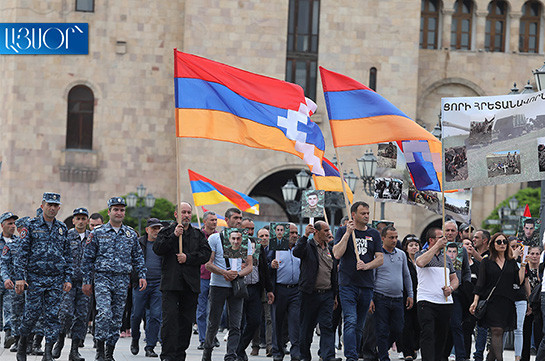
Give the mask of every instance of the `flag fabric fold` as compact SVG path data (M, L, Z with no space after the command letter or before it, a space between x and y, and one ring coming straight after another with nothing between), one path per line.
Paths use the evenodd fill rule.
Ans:
M400 110L379 94L359 82L344 75L319 67L331 129L333 144L337 147L372 144L386 142L416 141L407 143L402 147L413 182L418 190L426 190L441 191L441 142L434 136L411 119Z
M323 176L318 174L313 173L312 175L315 189L320 190L338 192L343 192L340 173L338 169L325 156L322 161L322 165L325 174ZM345 189L350 203L354 202L353 201L353 194L346 181L345 181Z
M228 225L225 219L225 217L215 212L216 213L217 221L217 227L228 227ZM207 212L209 210L204 207L204 206L200 207L202 208L203 214Z
M255 214L259 214L259 203L254 199L242 193L222 185L207 178L193 171L188 169L189 178L195 206L200 206L220 203L223 202L230 202L242 211Z
M207 59L175 50L175 61L174 70L175 76L176 133L177 137L204 138L230 142L256 148L277 150L293 154L303 159L313 173L323 174L321 163L325 148L325 142L321 131L317 124L310 120L310 116L316 109L316 104L304 96L303 89L298 85L252 73Z

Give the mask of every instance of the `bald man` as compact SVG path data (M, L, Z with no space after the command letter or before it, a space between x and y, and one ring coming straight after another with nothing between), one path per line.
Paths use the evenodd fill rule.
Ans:
M298 240L292 254L301 259L299 286L301 304L305 305L300 311L301 328L300 337L300 348L301 360L311 360L310 348L313 336L313 330L318 322L320 327L320 356L325 361L341 361L340 357L335 359L334 334L332 323L333 310L337 302L336 298L337 280L337 266L335 260L332 256L332 251L328 244L331 237L330 228L326 222L318 221L315 225L309 224L305 230L305 235ZM309 239L312 233L314 238Z

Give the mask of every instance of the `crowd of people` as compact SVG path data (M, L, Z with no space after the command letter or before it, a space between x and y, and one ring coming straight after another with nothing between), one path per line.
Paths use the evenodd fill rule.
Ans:
M107 201L109 220L105 225L99 213L90 214L83 206L73 210L73 229L56 219L61 204L60 194L46 192L36 217L20 217L8 211L0 216L3 248L0 264L3 287L0 293L5 335L4 346L16 353L17 361L25 361L29 353L42 354L45 361L59 358L67 337L71 338L69 361L84 361L78 350L83 344L91 321L97 361L113 361L115 347L122 331L131 336L130 352L136 356L140 351L140 324L145 321L145 357L159 357L154 348L161 343L160 359L170 361L185 360L195 324L203 361L211 361L214 348L219 346L218 333L220 328L227 328L224 360L245 361L262 350L275 361L281 361L288 355L292 361L309 360L316 356L325 361L340 361L335 350L342 350L345 360L389 360L395 349L407 360L415 360L419 352L423 361L483 359L488 344L487 361L502 361L506 331L514 330L515 360L529 360L532 348L537 349L537 360L545 360L545 342L541 342L544 311L539 300L545 296L542 280L541 245L524 245L524 240L498 233L494 235L448 219L441 228L429 228L424 239L408 233L401 241L394 224L378 223L376 229L369 226L369 206L364 202L355 202L334 235L325 221L308 224L301 235L295 223L289 225L288 247L284 250L269 250L270 239L280 236L267 226L257 230L252 219L244 217L238 208L230 208L224 213L229 233L218 230L216 213L205 212L201 229L192 225L192 205L184 201L176 206L175 221L169 224L151 217L142 236L123 223L126 205L123 197L113 197ZM226 244L240 245L243 239L249 242L242 258L224 258ZM311 346L315 332L319 335L319 355L312 355ZM128 309L130 316L130 333L122 321ZM41 351L41 342L45 337L45 349Z

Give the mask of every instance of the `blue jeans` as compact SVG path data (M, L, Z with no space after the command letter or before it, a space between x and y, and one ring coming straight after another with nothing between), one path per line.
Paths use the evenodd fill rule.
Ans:
M474 361L483 361L484 359L484 351L486 346L488 333L488 329L477 325L477 332L475 340L475 351L473 355Z
M206 332L207 321L208 313L208 297L210 285L210 279L204 279L200 278L200 292L198 298L196 317L196 321L198 329L199 342L204 343Z
M157 343L161 323L162 313L162 295L160 289L160 281L153 282L151 280L144 291L139 291L138 288L133 288L132 297L133 295L133 307L131 317L131 330L132 338L139 341L140 335L140 324L145 314L146 306L149 305L149 312L146 319L146 348L154 348Z
M363 328L370 302L373 296L373 292L372 288L367 288L348 285L341 285L339 288L339 295L344 316L344 326L343 330L344 348L344 354L347 361L354 361L358 359L358 348L361 342L363 332Z
M452 335L452 340L454 345L456 360L457 361L465 360L470 355L465 355L464 337L463 333L462 324L463 319L462 300L458 294L453 294L453 304L450 322L450 328Z
M377 335L377 344L379 359L381 361L389 361L388 351L392 344L400 339L403 331L404 319L404 308L403 297L396 298L388 297L375 292L374 296L376 329Z

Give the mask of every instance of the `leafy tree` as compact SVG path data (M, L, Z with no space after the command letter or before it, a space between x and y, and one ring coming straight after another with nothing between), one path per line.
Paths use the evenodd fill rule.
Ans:
M541 193L541 188L525 188L516 193L514 196L519 202L519 207L525 207L526 204L528 204L531 213L534 218L539 216ZM486 220L494 219L499 221L498 209L501 207L509 207L508 203L511 198L511 196L500 203L482 223L482 227L489 230L492 234L501 231L501 225L487 225Z

